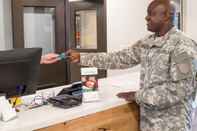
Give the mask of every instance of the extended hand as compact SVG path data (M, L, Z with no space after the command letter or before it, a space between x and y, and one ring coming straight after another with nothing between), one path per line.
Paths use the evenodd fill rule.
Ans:
M40 63L43 64L51 64L56 63L59 59L58 60L59 54L53 53L48 53L50 54L43 55L41 58L41 59Z
M69 57L69 58L72 63L76 63L80 62L80 53L74 50L71 49L66 52L66 53Z
M124 100L128 101L135 101L135 92L121 92L116 95L120 98L126 99Z

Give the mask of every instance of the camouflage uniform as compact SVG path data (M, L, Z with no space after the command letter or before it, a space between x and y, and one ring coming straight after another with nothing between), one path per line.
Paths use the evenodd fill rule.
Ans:
M194 68L192 62L195 58L197 51L196 43L184 35L184 34L173 27L165 36L161 37L155 37L155 35L150 35L145 38L140 40L132 46L117 52L107 53L81 53L81 65L94 66L99 68L110 69L120 69L129 68L141 63L140 90L136 92L135 97L136 101L140 106L140 127L141 131L191 131L191 125L192 113L193 109L192 105L194 101L196 92L195 80L194 79L195 73Z

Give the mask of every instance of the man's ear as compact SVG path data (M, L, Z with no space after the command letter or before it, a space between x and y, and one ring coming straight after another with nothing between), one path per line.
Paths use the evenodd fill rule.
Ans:
M168 22L171 21L171 16L170 15L166 15L164 18L164 22Z

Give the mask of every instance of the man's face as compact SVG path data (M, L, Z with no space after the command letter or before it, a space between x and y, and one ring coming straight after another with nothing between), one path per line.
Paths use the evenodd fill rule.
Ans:
M152 32L160 32L160 31L163 27L165 25L166 17L167 17L166 13L166 9L164 5L160 4L161 5L156 5L155 3L151 3L148 8L147 13L146 19L147 23L147 29Z

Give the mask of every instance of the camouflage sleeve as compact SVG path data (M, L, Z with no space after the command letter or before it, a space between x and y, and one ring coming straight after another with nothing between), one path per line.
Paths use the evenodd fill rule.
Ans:
M132 46L127 48L120 51L109 53L80 53L81 57L80 58L80 64L84 66L91 66L96 67L102 69L123 69L132 67L140 63L140 54L141 42L139 41Z
M148 88L140 89L135 95L136 102L141 105L147 108L156 109L160 109L167 108L171 106L175 105L181 102L185 99L187 99L192 96L192 95L195 91L196 90L194 85L192 84L194 79L194 74L192 61L193 57L192 58L191 52L185 49L178 47L171 55L170 71L169 72L170 80L168 81L163 82L159 83L154 83Z

